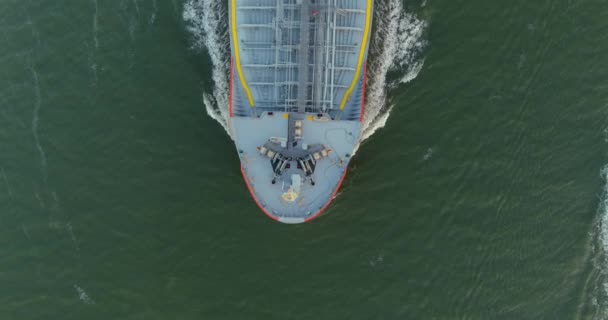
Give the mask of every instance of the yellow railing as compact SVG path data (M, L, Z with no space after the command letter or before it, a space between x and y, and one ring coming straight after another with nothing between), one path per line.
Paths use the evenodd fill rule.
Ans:
M242 71L240 58L239 45L239 41L237 33L236 14L236 0L231 0L231 32L233 39L233 45L235 57L235 62L237 71L240 81L247 96L247 98L251 107L255 107L255 103L252 96L250 88L248 86Z
M370 30L371 26L372 6L372 0L367 0L366 17L365 26L358 59L357 66L353 79L350 85L346 91L341 102L340 106L340 110L343 110L348 100L352 94L356 86L361 74L361 69L364 62L366 48Z

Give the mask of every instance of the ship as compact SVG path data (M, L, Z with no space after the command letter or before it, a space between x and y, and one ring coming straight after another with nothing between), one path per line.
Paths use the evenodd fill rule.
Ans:
M308 222L321 215L335 197L346 176L348 166L359 143L364 115L368 48L372 24L373 0L228 0L230 48L229 127L240 161L242 177L255 203L270 219L289 224Z

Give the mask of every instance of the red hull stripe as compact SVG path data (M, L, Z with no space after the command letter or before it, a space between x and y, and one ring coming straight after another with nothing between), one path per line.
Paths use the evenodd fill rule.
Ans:
M254 192L251 186L245 173L242 164L241 167L241 172L243 179L245 182L249 192L251 196L254 200L259 209L268 217L273 220L278 221L279 218L267 212L260 203L256 197ZM330 199L317 213L310 217L304 220L304 222L308 222L316 218L322 214L327 208L335 198L346 176L347 171L345 171L338 184Z
M262 206L257 199L253 190L250 185L244 170L243 166L241 164L241 170L242 176L246 184L250 194L254 200L259 209L263 211L265 215L272 219L276 221L278 220L278 218L268 213Z
M306 219L305 218L305 222L308 222L316 218L322 214L327 208L335 198L346 176L347 171L345 168L345 171L338 184L336 188L328 202L321 208L319 212L318 212L312 216Z

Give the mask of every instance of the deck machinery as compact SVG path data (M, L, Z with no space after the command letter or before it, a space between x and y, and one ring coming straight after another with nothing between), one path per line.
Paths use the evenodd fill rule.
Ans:
M241 171L250 193L261 210L272 219L287 223L299 223L311 220L321 214L335 196L343 180L354 149L358 144L363 121L367 54L371 29L373 0L229 0L231 56L230 73L229 124L241 162Z

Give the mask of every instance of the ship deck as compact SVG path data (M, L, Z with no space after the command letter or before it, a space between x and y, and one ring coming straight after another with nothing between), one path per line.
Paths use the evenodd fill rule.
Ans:
M252 195L259 207L271 218L287 223L305 222L319 215L334 197L343 179L354 149L359 141L364 104L367 52L369 44L373 0L229 0L229 15L231 48L230 81L230 128L240 157L243 176Z
M243 175L253 196L262 210L272 218L282 222L293 223L303 222L312 219L323 210L335 194L344 175L354 147L358 141L360 127L358 122L350 121L324 121L313 118L304 118L302 141L314 141L332 150L331 154L317 162L314 179L315 185L307 184L303 185L298 199L293 202L286 202L281 196L288 182L280 179L272 185L273 177L269 159L258 152L257 147L263 145L267 137L286 138L290 120L286 113L275 113L271 115L264 115L259 118L243 117L234 118L232 124L234 136L242 165ZM294 165L283 174L287 177L299 170ZM293 148L301 150L301 144ZM257 139L252 137L252 132L255 132Z
M230 0L230 25L235 87L232 103L233 114L239 116L258 115L266 111L329 113L334 117L345 120L358 120L361 115L360 105L363 98L363 78L371 29L372 0Z

